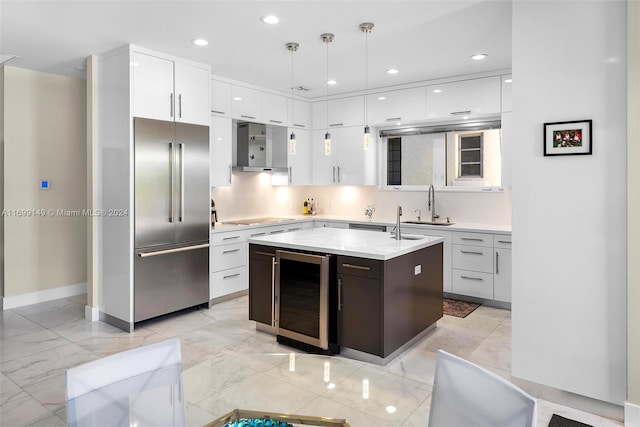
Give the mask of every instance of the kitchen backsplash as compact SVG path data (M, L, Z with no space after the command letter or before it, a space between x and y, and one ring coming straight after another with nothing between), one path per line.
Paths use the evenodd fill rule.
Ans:
M215 200L219 221L240 218L302 214L304 201L309 197L313 198L316 206L317 214L323 214L366 219L364 212L368 205L375 206L375 211L371 220L388 221L395 221L396 206L401 205L404 213L403 220L417 219L414 211L420 208L423 220L429 218L426 191L415 192L397 191L381 191L377 187L365 186L271 186L271 174L263 173L234 173L232 186L211 188L211 197ZM509 189L502 192L436 192L436 212L441 218L450 217L452 222L458 222L503 225L511 225L511 194Z

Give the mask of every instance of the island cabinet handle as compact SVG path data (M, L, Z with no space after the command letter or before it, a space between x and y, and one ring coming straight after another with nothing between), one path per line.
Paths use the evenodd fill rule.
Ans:
M257 255L260 255L272 257L275 257L275 253L270 253L259 251L255 251L256 256Z
M351 268L361 270L370 271L371 269L370 267L366 266L355 265L347 263L343 263L342 266L346 268Z
M483 253L481 252L469 251L461 250L460 252L464 254L470 254L479 255L483 255Z
M483 279L481 278L475 277L463 276L459 276L463 279L479 281L483 281Z
M338 311L341 311L343 307L342 300L342 279L340 278L338 278Z

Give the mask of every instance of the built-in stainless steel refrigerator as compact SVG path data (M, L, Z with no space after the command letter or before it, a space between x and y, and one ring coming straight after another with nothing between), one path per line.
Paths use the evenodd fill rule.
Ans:
M205 126L135 118L134 123L135 145L135 225L134 278L134 321L137 322L209 302L209 228L210 214L209 159L209 128Z

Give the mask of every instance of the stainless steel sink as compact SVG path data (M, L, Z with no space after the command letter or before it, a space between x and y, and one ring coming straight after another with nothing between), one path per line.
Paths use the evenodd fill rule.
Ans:
M430 225L445 226L449 226L454 224L456 223L450 222L440 222L420 221L403 221L402 223L406 224L421 225Z

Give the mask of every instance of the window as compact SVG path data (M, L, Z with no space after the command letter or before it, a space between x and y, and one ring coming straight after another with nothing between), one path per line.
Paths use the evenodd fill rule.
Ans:
M459 135L459 149L458 153L459 157L458 168L458 178L483 178L483 133L478 133L476 134Z

